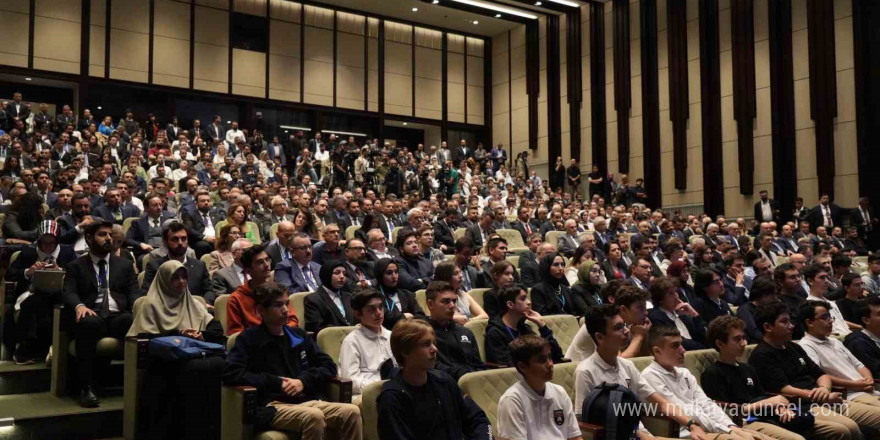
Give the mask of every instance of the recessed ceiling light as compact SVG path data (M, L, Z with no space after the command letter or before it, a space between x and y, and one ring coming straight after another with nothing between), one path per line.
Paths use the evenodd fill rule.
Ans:
M26 77L25 79L26 81L30 81L33 79L29 77Z
M433 4L439 4L439 0L433 0L432 3Z
M580 7L580 5L579 4L572 1L566 0L547 0L549 1L571 7Z
M102 110L102 106L97 106L98 111L99 110Z
M409 124L407 122L403 122L403 123L401 124L405 126Z
M497 14L496 13L495 18L500 18L501 16L500 12L499 14Z
M478 25L479 23L479 21L475 20L473 22L474 25Z
M412 10L414 12L418 12L418 8L417 7L413 7Z
M537 1L536 3L535 1L535 6L541 6L542 4L542 2L541 1Z

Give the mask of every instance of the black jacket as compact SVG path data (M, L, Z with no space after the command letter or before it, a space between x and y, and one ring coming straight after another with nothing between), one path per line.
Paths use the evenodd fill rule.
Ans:
M404 313L411 313L414 318L427 319L424 311L419 304L413 292L403 289L396 289L397 299L401 307L401 310L392 305L391 301L386 298L382 300L385 302L385 313L383 322L383 326L389 330L392 330L395 324L402 319L405 318ZM391 295L391 293L381 289L382 295Z
M580 297L574 297L571 293L571 288L565 284L565 282L559 284L560 294L558 298L553 287L546 282L540 282L532 287L531 294L532 308L543 316L565 314L577 316L583 316L586 311L586 305Z
M305 297L304 303L305 309L305 331L317 333L322 329L326 327L343 326L351 326L355 324L355 320L351 308L351 294L344 290L339 291L345 311L344 316L327 292L327 288L322 286L317 291L312 293Z
M38 255L35 245L23 247L20 254L10 266L5 276L7 280L17 282L14 294L16 298L30 288L31 279L25 278L25 271L36 263L38 259ZM73 250L72 246L62 245L58 244L61 248L58 256L54 264L61 269L65 269L68 264L76 259L77 255Z
M861 331L855 331L846 336L844 340L844 344L852 353L859 360L871 371L875 378L880 376L880 347L870 337Z
M86 254L69 263L66 270L62 300L65 306L65 316L73 318L76 306L82 304L97 312L98 285L97 274L93 266L90 254ZM136 275L130 261L111 255L107 256L110 294L121 312L131 312L134 301L140 296Z
M451 225L447 225L445 221L441 220L434 224L434 244L447 245L448 252L451 251L455 241L453 226Z
M414 291L427 288L433 277L434 268L431 261L421 256L414 258L405 258L402 256L394 259L398 266L399 272L399 287L407 290Z
M244 330L238 337L233 348L229 351L223 373L223 383L227 385L248 385L258 388L258 403L255 418L256 428L262 430L270 429L276 412L275 408L266 406L270 401L277 400L293 403L299 403L315 400L325 400L324 391L327 381L336 375L337 371L335 364L302 329L284 327L288 343L281 345L263 324ZM304 388L302 393L294 397L285 395L281 389L282 377L294 378L302 381Z
M571 296L576 301L583 302L585 308L585 312L589 310L589 308L602 304L600 295L599 295L601 288L598 286L587 286L581 283L578 283L571 287Z
M542 281L542 277L539 271L537 261L532 258L523 258L521 257L519 261L520 276L522 284L526 286L532 286Z
M188 272L188 287L191 294L203 297L210 297L211 287L211 280L206 265L202 261L189 258L187 258L184 266ZM158 259L152 257L146 267L142 292L146 295L161 265L170 259L167 255Z
M445 326L441 326L435 320L428 320L435 332L435 344L437 348L437 359L435 368L448 374L457 380L466 373L484 370L485 366L480 357L475 337L470 330L452 321Z
M441 371L429 370L426 386L430 388L432 394L438 397L438 410L444 411L444 419L448 424L434 428L445 429L447 440L488 440L492 438L490 424L484 412L468 397L464 397L455 380ZM384 384L377 400L378 406L378 429L380 438L384 440L417 440L420 432L416 429L413 399L401 375L397 374Z
M691 339L687 339L683 337L683 345L686 350L697 350L707 348L705 339L706 325L701 317L693 318L687 315L679 315L679 318L684 324L690 334ZM668 317L664 311L655 305L649 314L649 318L653 326L668 326L675 327L675 323Z
M486 356L486 362L500 364L510 366L514 366L510 356L509 345L517 336L528 334L534 334L524 318L518 323L516 329L509 329L503 321L501 315L490 319L486 329L485 344L484 349ZM540 336L549 342L551 346L551 357L554 362L559 362L564 356L563 352L554 337L551 329L545 325L540 331Z

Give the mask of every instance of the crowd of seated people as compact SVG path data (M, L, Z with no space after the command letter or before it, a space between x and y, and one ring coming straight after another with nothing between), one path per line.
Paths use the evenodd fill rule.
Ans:
M818 432L821 438L868 438L879 425L878 402L866 385L880 370L880 256L877 252L876 222L866 198L851 210L836 206L823 194L813 209L799 208L784 224L774 202L761 193L753 229L742 219L683 214L643 205L648 188L617 183L593 170L586 200L573 179L540 179L522 154L512 164L462 140L458 146L409 150L369 140L297 133L285 139L213 120L184 130L174 119L165 130L152 119L140 124L128 113L118 124L78 121L68 107L61 115L0 125L0 190L4 255L20 251L6 272L6 281L17 283L4 319L3 341L20 364L51 358L53 306L63 304L61 327L75 340L78 401L89 408L100 404L95 387L108 363L95 352L99 338L174 336L221 344L236 337L227 357L169 365L153 362L145 378L158 384L142 396L143 402L174 401L176 406L144 414L143 429L174 433L180 417L218 418L219 383L255 386L259 392L258 429L289 430L320 439L325 428L345 439L361 437L360 406L324 402L324 385L335 376L351 379L357 396L372 382L387 380L378 402L382 438L483 438L489 432L484 411L462 394L455 381L472 372L512 366L527 380L499 401L498 429L502 438L574 438L574 427L521 426L522 398L540 392L566 415L580 413L583 396L604 379L624 380L641 400L657 404L696 439L709 433L736 438L796 438L791 432ZM742 343L758 344L754 368L737 371L762 385L746 391L712 390L732 401L780 405L782 398L763 397L766 390L817 403L849 402L861 414L850 421L811 419L801 412L781 423L754 420L742 429L720 415L697 387L683 394L671 384L694 384L695 378L682 373L680 355L687 350L716 349L721 355L720 371ZM552 362L579 362L575 403L539 373ZM316 334L333 327L354 328L343 341L337 364L317 346ZM566 314L586 320L564 352L550 317ZM49 270L65 270L63 289L50 295L36 290L34 279ZM653 355L657 362L641 377L628 359ZM695 398L704 404L700 415L677 411L675 406ZM803 368L780 371L763 367L760 362L798 362ZM187 404L194 393L207 396L198 410ZM828 385L850 388L847 398L823 389ZM791 340L813 343L802 349ZM187 436L219 436L216 431Z

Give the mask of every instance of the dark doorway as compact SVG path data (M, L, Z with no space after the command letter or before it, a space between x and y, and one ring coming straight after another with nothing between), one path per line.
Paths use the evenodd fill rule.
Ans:
M385 140L388 141L395 140L398 147L404 147L414 152L419 143L424 143L424 130L385 125Z

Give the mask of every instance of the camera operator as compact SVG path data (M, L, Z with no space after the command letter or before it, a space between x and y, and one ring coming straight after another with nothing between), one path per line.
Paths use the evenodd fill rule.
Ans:
M405 182L405 177L403 171L398 167L398 163L396 159L391 159L388 172L387 172L384 183L385 185L386 196L393 193L399 197L403 197L403 186Z

